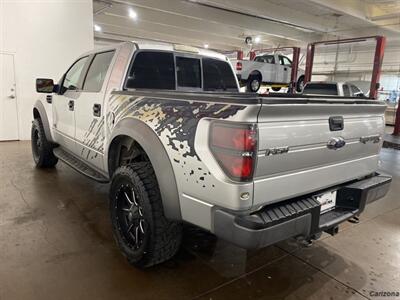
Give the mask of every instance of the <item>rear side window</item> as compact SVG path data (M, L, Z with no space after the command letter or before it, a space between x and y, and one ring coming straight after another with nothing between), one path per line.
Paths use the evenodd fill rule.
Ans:
M126 88L160 89L173 90L175 89L175 79L174 58L172 53L164 52L157 52L148 51L144 52L139 52L136 56L129 72L126 84Z
M203 66L204 88L205 91L221 90L225 91L226 90L233 89L237 90L237 86L233 71L228 63L223 61L218 60L209 58L203 58L202 61Z
M180 87L201 88L201 69L200 60L195 58L181 57L176 57L177 81L177 85Z
M337 88L336 84L319 84L316 83L312 84L307 84L304 89L303 92L303 94L314 95L337 95Z
M256 57L254 61L259 62L274 64L275 63L275 59L273 55L263 55L265 56L260 56Z
M83 90L89 92L99 92L101 89L104 81L112 59L114 55L115 51L105 52L96 54L90 66L84 83Z

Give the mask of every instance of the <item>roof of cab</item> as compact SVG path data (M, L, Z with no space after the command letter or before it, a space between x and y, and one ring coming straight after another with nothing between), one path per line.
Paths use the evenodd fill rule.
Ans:
M168 43L160 42L156 42L144 40L140 40L136 41L130 41L104 47L93 50L86 53L81 56L89 55L94 53L106 51L116 49L122 47L128 43L133 45L139 49L154 50L170 51L184 53L191 53L196 54L201 56L205 56L215 58L222 60L228 60L226 56L220 53L206 49L199 48L177 44ZM189 51L185 51L184 46L189 48L194 49L198 52L196 53ZM175 47L179 47L179 49L175 49Z

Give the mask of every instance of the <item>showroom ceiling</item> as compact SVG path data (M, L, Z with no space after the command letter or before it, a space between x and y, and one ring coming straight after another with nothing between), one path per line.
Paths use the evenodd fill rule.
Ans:
M181 43L221 50L232 50L245 48L244 37L249 36L258 41L259 47L272 47L290 45L303 45L311 41L341 37L355 37L369 35L384 34L392 41L399 41L400 31L400 1L386 0L232 0L170 0L166 1L158 0L94 0L94 11L95 39L106 41L118 41L144 39Z

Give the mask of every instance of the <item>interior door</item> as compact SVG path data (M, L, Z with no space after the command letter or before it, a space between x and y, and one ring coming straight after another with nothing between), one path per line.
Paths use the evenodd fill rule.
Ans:
M84 70L88 60L88 57L83 57L76 61L65 74L60 86L60 90L58 94L54 95L52 104L53 110L53 125L55 141L67 150L76 154L75 139L75 103L81 93L82 83Z
M115 51L108 51L95 54L90 63L83 85L82 91L75 103L75 117L76 129L75 134L77 153L83 160L89 163L93 166L101 170L103 167L104 145L105 134L104 97L107 83L106 79L109 73L110 66L114 57Z
M11 54L0 53L0 141L14 140L18 140L18 119L17 106L16 89L14 67L14 56Z

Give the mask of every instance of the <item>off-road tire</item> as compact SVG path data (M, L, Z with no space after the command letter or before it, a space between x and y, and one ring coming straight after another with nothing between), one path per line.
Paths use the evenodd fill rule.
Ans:
M31 134L31 143L33 158L37 168L51 168L55 166L58 162L58 158L54 155L53 150L54 146L47 140L42 122L40 118L36 118L32 123Z
M180 223L168 220L164 215L161 196L154 170L149 162L141 162L117 168L112 178L109 196L110 198L110 211L114 237L122 253L130 263L139 268L144 268L152 266L168 260L174 256L180 247L182 236L182 226ZM127 232L123 230L123 222L120 211L121 200L118 195L122 188L132 189L135 200L140 207L145 224L145 233L143 233L143 241L137 249L134 245L129 245L129 236L127 239Z

